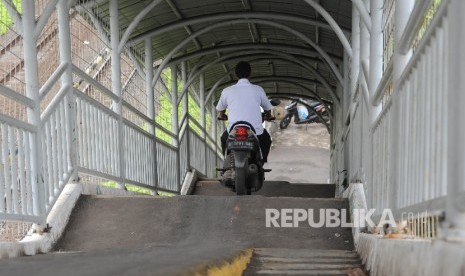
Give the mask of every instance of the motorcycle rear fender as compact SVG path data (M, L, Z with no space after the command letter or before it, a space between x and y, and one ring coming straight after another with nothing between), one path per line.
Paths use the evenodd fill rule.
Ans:
M250 153L249 155L249 151L235 151L233 152L234 156L235 167L244 167L245 165L245 161L248 160Z

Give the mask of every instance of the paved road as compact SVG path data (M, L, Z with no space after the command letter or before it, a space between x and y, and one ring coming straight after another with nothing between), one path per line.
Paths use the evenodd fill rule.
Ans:
M302 125L296 125L292 123L284 130L277 129L273 134L273 145L269 157L269 161L265 166L274 170L266 175L266 180L277 181L288 181L294 183L328 183L330 158L329 145L329 135L325 127L320 124Z

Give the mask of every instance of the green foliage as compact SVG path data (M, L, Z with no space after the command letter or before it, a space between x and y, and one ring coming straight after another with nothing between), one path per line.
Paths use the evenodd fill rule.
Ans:
M134 185L129 184L125 184L127 191L143 194L151 195L152 190L145 188ZM117 188L117 183L113 181L106 181L108 182L103 182L101 185L105 187L112 188ZM176 195L177 194L173 193L158 191L158 195L164 197L171 197Z
M5 6L4 5L3 1L0 1L0 35L2 35L6 33L13 23L13 21ZM14 0L12 1L19 12L20 14L21 12L21 0Z
M129 184L125 184L127 191L134 192L138 193L151 195L151 190L146 188L141 187L134 185ZM113 181L106 181L108 182L103 182L101 185L105 187L112 188L117 188L117 183Z
M442 0L434 0L433 3L426 13L422 23L417 34L417 36L413 43L415 48L426 32L438 8L441 3Z
M172 130L172 114L173 110L170 98L164 93L160 97L160 103L161 107L158 112L155 118L155 122L162 126L168 130ZM188 106L189 114L199 122L200 122L200 106L190 94L188 97ZM171 86L169 85L171 82L171 72L170 68L164 70L161 76L169 91L171 94ZM156 137L166 142L171 144L172 140L172 137L163 131L157 128L156 133ZM196 125L192 123L190 125L194 132L200 135L202 132ZM182 104L178 108L178 119L182 120L183 113ZM212 119L210 114L207 113L206 118L206 125L211 126ZM178 93L182 92L182 84L178 79Z

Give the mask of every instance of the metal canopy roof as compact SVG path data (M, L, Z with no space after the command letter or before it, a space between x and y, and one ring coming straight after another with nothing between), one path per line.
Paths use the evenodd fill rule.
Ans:
M119 17L121 37L127 38L127 44L143 53L145 44L144 40L149 38L152 42L154 60L165 59L171 51L191 35L196 36L174 54L169 64L185 60L190 68L201 68L208 65L205 69L205 83L207 90L222 78L223 85L218 86L216 93L221 92L221 88L234 80L233 68L238 60L246 60L252 63L252 80L261 84L267 93L295 94L308 96L316 93L326 100L332 101L330 88L334 93L338 80L318 50L311 46L309 42L320 47L341 71L344 50L340 40L324 18L305 0L274 0L270 1L256 0L204 0L200 1L186 0L119 0ZM347 0L335 0L315 1L326 10L348 37L351 26L352 2ZM91 11L97 9L99 18L105 25L109 26L109 0L81 3Z

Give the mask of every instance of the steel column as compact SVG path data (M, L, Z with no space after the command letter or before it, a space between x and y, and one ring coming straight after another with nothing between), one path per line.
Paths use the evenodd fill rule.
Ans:
M145 40L145 70L146 72L145 85L147 100L147 115L151 120L148 131L155 136L154 137L152 142L153 146L153 163L154 179L155 183L154 184L155 190L152 194L157 195L158 181L158 168L157 151L157 147L155 127L155 110L154 103L155 101L154 88L152 84L153 72L152 40L149 38Z
M185 88L186 92L185 94L179 93L182 98L183 109L183 113L187 116L190 114L189 113L189 106L188 108L189 98L188 88L187 79L187 63L188 62L185 61L181 62L181 69L182 87L183 91ZM187 150L186 154L187 158L187 165L189 171L191 169L190 154L191 153L190 146L190 122L189 118L187 117L186 121L186 138L185 136L186 142L186 146Z
M353 55L351 59L351 89L350 93L352 97L356 92L358 82L360 67L360 16L355 6L353 6L352 11L352 40L351 38L352 45Z
M75 120L76 114L76 103L73 91L73 82L72 63L71 44L69 10L69 1L59 1L57 5L59 36L60 58L60 62L67 65L65 70L61 78L62 87L69 87L65 101L67 108L65 111L69 120L67 123L67 136L68 144L67 142L69 157L68 155L70 167L67 170L73 170L72 180L77 180L77 151L76 124Z
M177 66L173 65L171 68L171 92L172 114L172 132L175 136L174 145L177 149L176 150L176 171L178 190L179 191L181 190L181 186L180 163L180 134L179 129L178 106L178 96L177 73Z
M402 119L399 115L400 102L399 97L396 96L399 89L398 82L412 54L411 50L404 55L398 51L400 50L395 48L393 55L393 95L391 95L392 105L391 109L392 115L391 122L394 126L399 126ZM394 21L395 19L394 43L397 43L401 38L403 34L411 12L414 6L414 0L396 0L395 5L395 10ZM400 133L398 127L393 127L391 130L391 135L389 138L389 143L391 143L390 169L391 170L390 175L391 183L394 187L398 187L404 184L400 182L399 164L400 148L399 142L401 137L399 137ZM393 199L391 209L397 209L397 199ZM398 191L394 189L393 193Z
M383 0L370 0L371 18L370 45L370 65L369 84L370 98L372 98L379 84L383 74L383 39L382 26L383 4ZM371 122L374 122L380 113L382 109L380 105L372 107L370 103L371 113Z
M448 13L450 17L449 22L450 31L447 37L450 41L448 49L444 49L447 53L449 66L448 71L448 103L447 122L448 135L447 148L448 154L447 162L448 166L447 175L447 183L446 224L444 227L446 239L465 241L465 206L459 195L465 191L465 126L462 119L465 118L465 109L462 107L465 102L465 93L463 92L465 85L463 74L465 67L465 36L463 36L463 27L465 23L465 19L463 15L465 11L465 2L461 0L450 0Z
M28 0L22 0L22 19L25 72L26 92L26 96L33 100L35 104L34 108L28 108L27 115L29 123L37 127L37 133L30 135L31 145L30 149L31 159L31 173L33 177L32 189L33 207L33 214L37 216L45 216L45 204L44 191L45 187L41 176L43 169L41 164L43 163L42 148L42 129L40 117L40 105L39 82L38 75L37 44L37 40L35 36L35 2ZM44 217L44 223L46 218Z
M119 10L118 1L114 0L109 1L110 22L110 36L111 50L111 68L112 90L118 97L118 102L113 102L114 111L119 115L118 124L118 135L117 139L119 147L119 162L120 182L117 184L119 189L125 189L125 155L123 126L124 127L122 111L121 78L121 64L120 55L118 50L119 44Z

